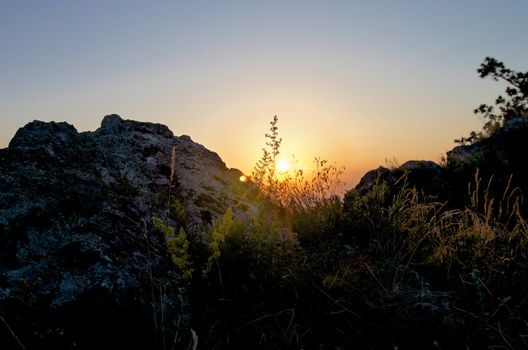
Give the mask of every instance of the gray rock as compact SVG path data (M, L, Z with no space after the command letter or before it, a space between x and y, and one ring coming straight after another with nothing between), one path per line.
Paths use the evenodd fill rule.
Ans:
M28 348L69 348L74 344L76 349L109 348L160 348L161 338L171 335L189 319L186 294L179 277L166 262L166 239L152 226L151 217L156 216L167 220L169 188L173 199L177 197L187 209L190 239L199 240L206 223L203 219L222 215L228 208L246 200L244 186L238 179L241 173L237 170L229 169L216 153L210 151L187 136L177 137L164 125L125 120L115 114L104 118L98 131L80 133L70 124L35 121L18 130L8 147L0 151L0 314L13 327ZM176 165L174 181L170 183L172 147L176 150ZM0 334L0 348L13 348L12 338ZM244 215L242 210L249 206L237 206L236 215Z

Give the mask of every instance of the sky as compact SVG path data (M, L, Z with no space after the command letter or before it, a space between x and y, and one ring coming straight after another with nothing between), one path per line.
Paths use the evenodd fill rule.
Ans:
M313 157L320 157L345 168L344 179L350 188L367 171L385 163L421 159L438 161L455 145L453 140L481 128L483 122L471 111L481 103L492 103L505 86L491 80L480 80L476 70L486 56L495 57L514 70L528 71L528 43L526 39L526 18L528 1L465 0L449 1L415 0L359 1L217 0L169 1L101 0L79 1L64 0L34 1L0 0L0 148L6 147L18 128L35 119L47 121L66 121L81 131L97 130L104 115L116 113L124 118L166 124L177 135L190 135L193 140L218 153L227 165L249 173L259 158L266 141L264 136L274 115L278 115L279 134L283 139L280 157L289 161L294 154L300 168L310 172Z

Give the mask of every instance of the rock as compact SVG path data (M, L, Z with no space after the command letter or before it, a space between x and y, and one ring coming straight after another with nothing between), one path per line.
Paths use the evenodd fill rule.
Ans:
M78 133L71 124L35 121L18 130L8 148L0 151L0 313L26 347L63 349L126 348L135 349L162 348L163 339L173 339L175 332L189 320L187 297L179 276L167 263L166 239L151 224L152 215L167 220L169 192L187 208L190 239L201 240L200 233L209 221L221 215L230 207L245 200L243 184L238 181L239 171L227 168L217 154L194 142L187 136L177 137L164 125L124 120L115 114L104 117L100 128L94 132ZM0 349L18 348L18 344L5 327L0 327ZM172 147L176 150L176 165L174 182L170 183ZM236 215L245 215L239 208Z
M513 118L489 137L470 145L459 146L447 153L447 168L454 173L459 181L458 187L462 192L469 182L474 182L477 170L480 178L486 186L492 177L493 195L501 197L512 176L512 181L509 185L510 189L517 187L524 193L528 193L528 168L525 163L528 158L528 117L518 116Z
M376 169L368 171L361 179L357 185L356 184L355 190L356 190L363 194L371 190L375 184L380 183L380 184L384 182L389 184L393 184L396 180L392 171L385 167L381 166Z
M407 171L420 170L418 171L429 170L436 171L442 169L439 165L432 161L420 160L411 160L406 162L399 167L400 170Z
M14 137L9 144L9 148L40 147L48 145L67 146L77 138L78 134L77 130L70 124L63 122L59 123L51 122L48 123L36 120L18 130Z
M494 173L526 173L527 169L525 162L528 156L528 117L519 116L512 119L506 124L489 137L470 145L459 146L447 153L447 164L448 168L458 171L462 171L471 170L477 167L483 170L487 170Z
M446 201L451 199L453 192L450 183L449 172L444 169L433 161L418 160L406 161L397 169L405 174L407 183L411 187L417 188L424 196L425 199L429 201Z
M383 183L392 186L397 184L419 189L425 196L426 200L440 200L446 198L450 192L446 183L446 179L447 175L439 165L431 161L417 160L412 160L406 162L397 168L393 169L382 167L370 171L365 174L355 188L360 194L364 194L371 190L376 183Z
M485 186L491 181L488 194L501 199L506 188L519 188L522 193L528 193L528 168L525 163L528 158L528 118L521 115L512 119L492 135L473 144L456 147L447 153L446 166L442 167L432 161L416 160L407 161L399 167L391 170L383 167L367 172L356 186L355 190L362 194L369 192L377 181L393 185L405 174L405 181L398 183L404 183L408 186L416 188L430 200L449 201L449 206L460 207L466 205L471 191L475 188L476 175Z

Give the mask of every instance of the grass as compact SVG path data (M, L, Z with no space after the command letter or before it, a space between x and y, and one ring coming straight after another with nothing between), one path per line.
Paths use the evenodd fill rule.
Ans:
M426 202L417 190L408 186L403 178L393 187L378 182L365 196L350 190L343 198L329 194L321 197L320 192L292 191L304 200L313 196L308 205L299 205L299 198L287 201L264 197L259 198L256 214L241 221L234 219L230 210L223 219L216 221L202 239L180 247L189 251L184 256L195 269L188 286L193 319L189 325L204 348L370 348L496 348L519 349L528 348L524 336L528 331L526 319L526 262L527 222L521 215L522 197L518 191L507 187L499 200L489 196L492 180L485 187L478 176L469 188L466 207L454 209L438 202Z

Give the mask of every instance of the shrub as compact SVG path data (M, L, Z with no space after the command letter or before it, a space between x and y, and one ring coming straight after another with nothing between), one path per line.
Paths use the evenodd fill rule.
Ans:
M165 237L167 246L168 253L170 254L171 260L174 264L177 270L185 280L189 280L192 276L194 270L191 266L191 260L189 254L189 242L187 238L187 235L183 227L180 227L178 234L175 234L175 227L164 224L162 220L153 216L152 220L155 226Z

